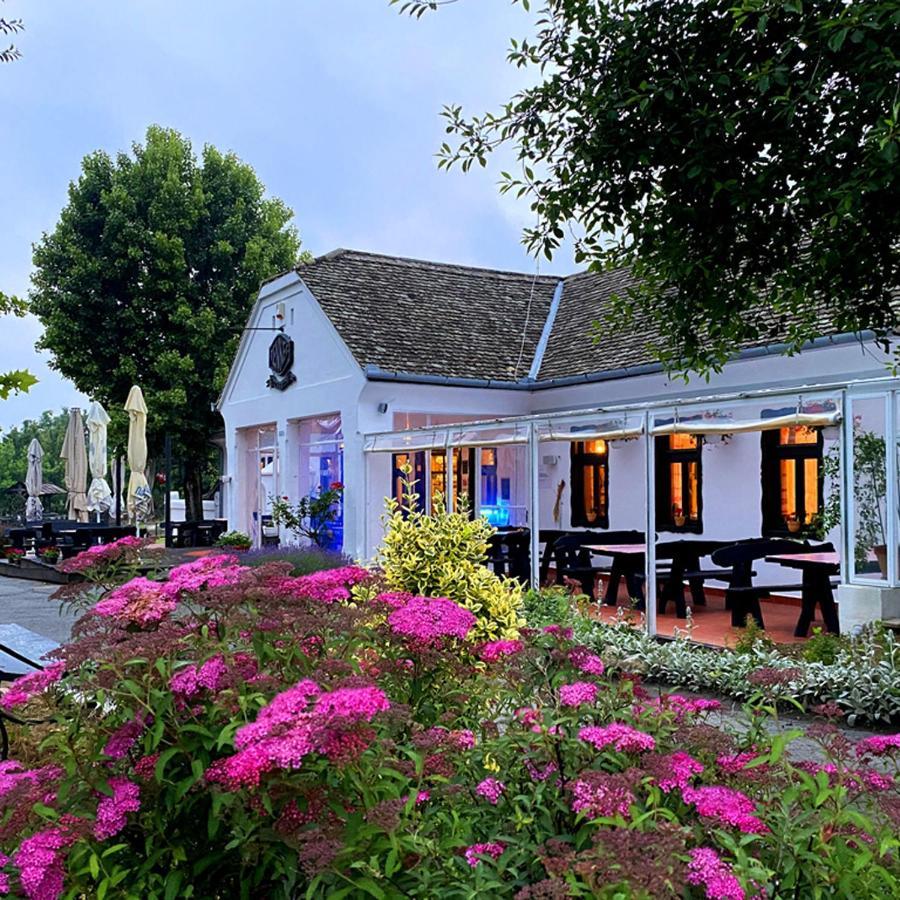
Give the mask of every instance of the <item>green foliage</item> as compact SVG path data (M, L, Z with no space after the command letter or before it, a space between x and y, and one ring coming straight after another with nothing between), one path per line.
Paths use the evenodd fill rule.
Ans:
M27 392L30 387L37 383L37 379L32 374L25 370L15 370L7 372L0 372L0 400L6 399L11 393ZM0 316L8 314L20 317L25 315L27 308L26 304L18 297L10 296L0 292ZM3 21L0 17L0 33L3 33ZM3 53L0 51L0 60L2 60Z
M575 233L577 258L597 268L629 266L636 281L601 327L622 328L623 314L655 322L653 349L670 370L707 372L721 367L744 342L771 340L774 317L792 353L821 331L823 320L840 333L873 329L884 336L898 323L893 293L900 280L900 178L900 108L896 52L900 23L896 0L837 3L803 3L784 0L698 0L690 3L607 0L542 0L533 35L511 43L508 59L531 83L494 114L467 116L457 105L445 108L447 129L456 142L442 145L440 162L443 167L485 165L498 147L516 152L522 174L501 173L501 191L528 197L539 224L524 233L527 246L550 257L568 233ZM407 11L420 14L429 3L412 3Z
M620 658L613 628L600 660L559 633L531 635L493 650L460 636L437 643L413 642L390 625L392 594L372 602L325 602L271 588L284 580L277 567L248 573L223 567L207 588L182 569L181 612L150 624L96 615L81 620L76 639L64 648L66 677L32 699L24 713L49 717L36 766L0 796L0 847L11 896L23 896L17 863L34 875L59 872L65 897L180 898L266 898L270 900L589 897L611 900L654 897L896 897L900 892L900 843L891 816L900 795L885 773L898 754L885 755L881 775L853 753L852 745L820 728L809 765L797 765L792 742L800 733L782 731L764 702L747 703L742 721L723 725L707 714L709 704L674 695L646 696L638 680L608 675ZM690 881L687 861L702 847L722 869L710 891ZM44 831L46 852L16 855L24 840ZM691 792L706 787L722 798L703 811ZM13 728L14 754L31 729ZM134 801L123 805L113 791L124 784ZM17 764L8 763L3 776L13 782ZM881 777L878 791L862 776Z
M207 144L198 159L188 141L172 129L149 127L144 143L114 157L99 151L84 158L80 178L69 186L69 199L55 228L35 246L31 307L46 329L39 345L51 353L53 366L85 393L103 402L114 419L112 441L123 434L124 414L121 409L132 383L141 384L149 410L148 441L151 456L158 455L167 431L184 459L184 482L189 518L203 518L199 508L200 482L211 433L222 426L218 413L210 408L218 398L261 281L296 264L299 244L296 232L289 224L293 213L279 200L264 197L264 187L248 164Z
M524 592L521 614L529 627L538 629L554 623L568 628L581 619L576 599L568 590L561 586L539 588L538 590L530 589Z
M847 648L848 639L839 635L828 633L817 627L813 629L813 635L802 646L802 658L808 662L820 662L826 665L834 665L841 651Z
M252 543L249 535L240 531L233 530L222 534L216 541L216 546L221 547L232 547L236 548L249 549Z
M301 498L296 505L291 505L285 497L271 497L272 519L274 523L283 525L297 537L307 538L319 547L327 547L334 538L333 526L340 518L343 493L343 486L338 483L326 489L320 486L317 492Z
M44 449L43 470L43 482L64 486L64 464L59 455L68 421L68 414L64 411L58 412L46 411L36 420L30 419L0 434L0 490L25 480L27 469L27 449L33 438L37 438ZM24 509L24 499L16 495L0 494L0 515L15 515ZM54 496L43 497L44 507L50 511L55 503L60 503L60 512L65 503L64 497L58 500Z
M894 722L900 719L900 646L892 632L877 625L866 628L858 635L841 642L834 663L805 660L789 647L785 650L758 642L746 652L740 653L707 648L691 641L683 633L675 640L662 642L649 637L644 631L624 624L609 625L584 618L576 626L576 637L603 652L606 664L641 673L654 680L695 691L710 690L740 699L752 697L758 689L748 680L751 673L761 668L790 669L795 674L789 685L792 698L808 706L834 702L846 713L848 722Z
M4 37L17 34L24 31L24 22L20 19L8 19L0 16L0 36ZM21 53L14 44L10 44L7 48L0 48L0 63L9 63L21 58Z
M886 544L885 499L887 491L886 470L886 445L883 435L862 429L860 421L855 421L853 428L853 452L854 502L856 525L855 562L857 569L865 568L872 548ZM817 535L823 537L841 522L840 447L834 447L823 459L823 476L828 479L831 486L823 511L814 523Z
M752 654L758 650L771 650L776 645L752 615L747 615L744 626L735 642L734 649L736 653Z
M314 547L289 546L265 547L251 551L240 558L242 564L254 567L276 563L287 563L290 567L290 574L295 577L306 575L320 571L338 568L349 565L349 560L341 554Z
M418 507L418 497L407 482L401 503L392 497L386 501L385 538L378 555L378 562L389 585L396 590L432 597L448 597L478 615L478 635L484 639L514 637L522 623L519 615L522 602L522 586L512 579L499 577L484 565L488 548L488 539L495 530L484 518L470 516L461 497L458 511L448 512L442 497L438 496L432 506L432 514L428 515Z

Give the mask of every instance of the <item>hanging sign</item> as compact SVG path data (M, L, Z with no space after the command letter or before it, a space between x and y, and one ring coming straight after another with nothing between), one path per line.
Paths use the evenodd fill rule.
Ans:
M294 342L281 332L273 340L269 348L269 366L271 373L267 381L268 387L283 391L297 380L292 371L294 360Z

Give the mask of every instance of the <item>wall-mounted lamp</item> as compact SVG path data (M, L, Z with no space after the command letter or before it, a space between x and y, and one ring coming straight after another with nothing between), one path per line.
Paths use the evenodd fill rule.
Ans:
M380 402L377 406L378 413L383 415L387 413L390 405L386 402Z

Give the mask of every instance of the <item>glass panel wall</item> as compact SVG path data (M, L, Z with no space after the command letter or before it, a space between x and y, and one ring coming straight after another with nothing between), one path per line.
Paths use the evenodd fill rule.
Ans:
M344 447L340 414L335 414L300 420L295 425L299 440L299 462L297 478L298 497L314 496L339 486L343 488L343 451ZM337 504L336 517L329 525L324 538L328 549L339 551L343 546L343 500Z
M887 556L888 522L887 486L888 461L886 431L889 416L888 393L874 395L850 397L848 401L850 426L847 430L849 438L847 457L851 490L847 505L850 527L851 582L872 583L886 584L888 575Z
M479 466L479 485L478 512L492 524L498 527L524 526L528 524L528 480L527 447L519 445L502 445L500 446L479 448L477 459Z

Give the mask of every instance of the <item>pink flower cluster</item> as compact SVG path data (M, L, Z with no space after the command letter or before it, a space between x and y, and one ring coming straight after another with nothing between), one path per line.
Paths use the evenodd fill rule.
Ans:
M700 714L721 709L721 701L702 698L690 699L678 694L668 694L654 700L650 705L659 709L673 711L677 722L682 722L687 716Z
M33 698L43 693L52 685L60 681L65 671L65 664L60 662L52 664L41 670L23 676L15 680L0 699L0 706L7 709L11 709L25 705Z
M577 647L569 652L569 659L573 666L584 674L593 675L598 677L603 675L605 671L604 664L599 656L591 652L585 647Z
M149 718L142 715L138 715L122 725L111 734L103 750L103 754L111 759L123 759L131 748L135 744L147 725Z
M724 786L703 786L698 788L687 787L682 790L682 796L685 802L695 806L700 816L711 819L721 824L738 828L742 832L750 834L762 834L770 830L755 814L755 805L751 799L741 792Z
M504 783L494 778L486 778L479 783L475 790L476 795L488 800L489 803L496 806L506 789Z
M105 840L121 832L126 826L128 813L137 812L140 808L140 793L138 785L124 778L118 777L109 778L108 785L112 791L111 795L103 795L98 804L93 832L95 837L99 840Z
M63 775L63 770L56 766L49 765L34 769L24 769L21 763L16 760L9 759L0 761L0 801L4 800L18 788L24 784L45 791L42 801L48 805L54 801L55 794L53 789L56 781Z
M716 765L724 772L728 774L737 774L743 771L753 762L758 758L758 754L751 751L745 751L738 753L721 755L716 760ZM755 767L756 768L765 768L765 766Z
M478 651L478 655L481 660L491 663L496 661L503 657L516 655L524 649L524 645L522 641L516 640L496 640L484 644Z
M821 772L827 774L829 786L833 786L843 781L849 788L866 789L877 791L890 790L895 787L895 779L893 775L875 771L871 769L843 769L832 763L818 763L812 760L801 760L794 763L796 768L815 776Z
M602 772L589 771L582 773L574 783L572 808L574 812L582 813L589 819L612 817L618 815L628 818L630 809L636 798L632 789L634 780L622 774L610 774Z
M310 599L329 604L350 599L352 587L370 577L370 573L366 569L356 566L347 566L338 568L320 571L294 578L282 578L274 580L271 586L279 595L302 599Z
M574 633L572 628L568 627L564 627L557 624L542 627L542 633L549 634L565 640L571 640Z
M684 751L677 751L671 754L659 756L655 759L652 767L655 782L664 793L668 793L677 788L683 791L689 787L691 778L704 772L704 765Z
M598 691L597 685L590 682L579 681L573 683L561 685L559 690L560 700L560 704L565 707L577 707L586 704L592 704L596 699Z
M730 866L721 859L715 850L703 847L693 849L690 854L691 858L688 865L687 880L691 885L704 886L708 900L745 900L746 894Z
M64 864L65 860L65 851L76 841L77 835L67 825L61 824L37 832L23 839L13 856L13 861L18 869L21 886L27 900L55 900L63 893L65 876Z
M215 693L256 676L258 669L256 660L247 653L237 653L234 658L233 664L229 665L224 656L220 654L209 659L200 664L189 664L177 670L170 679L169 686L173 693L184 699L196 697L203 689Z
M465 850L464 854L466 861L470 867L474 868L482 861L480 857L489 857L495 860L499 858L503 853L505 849L505 845L499 842L487 842L485 843L477 843L470 846Z
M430 598L414 596L405 605L395 610L388 617L387 622L392 632L421 645L433 647L441 645L444 638L454 638L464 640L476 622L476 616L470 611L446 598Z
M116 588L94 606L92 611L97 615L115 618L122 622L135 624L143 627L157 623L174 611L177 605L176 596L168 585L142 577L138 577Z
M655 739L650 735L633 728L625 724L615 722L605 726L586 726L580 729L579 738L593 746L599 751L611 746L616 750L623 752L642 752L654 750L656 744Z
M71 573L82 573L98 566L115 563L124 558L130 553L137 557L142 549L147 549L151 543L150 539L133 536L127 536L110 543L92 546L68 560L63 561L60 566L63 571Z
M262 774L273 769L298 769L305 757L313 753L321 753L336 761L359 755L371 743L372 731L359 727L390 707L387 696L376 686L348 687L325 692L312 680L306 679L276 696L261 710L255 722L241 727L234 738L237 754L213 764L207 772L207 780L221 783L233 791L242 785L257 786Z
M228 554L221 554L201 558L174 568L168 573L167 588L174 598L181 592L192 594L197 593L205 589L228 586L237 583L248 568L240 565L238 557Z
M877 735L864 739L857 743L855 750L857 756L861 757L869 755L876 756L881 756L900 749L900 734L892 735Z

